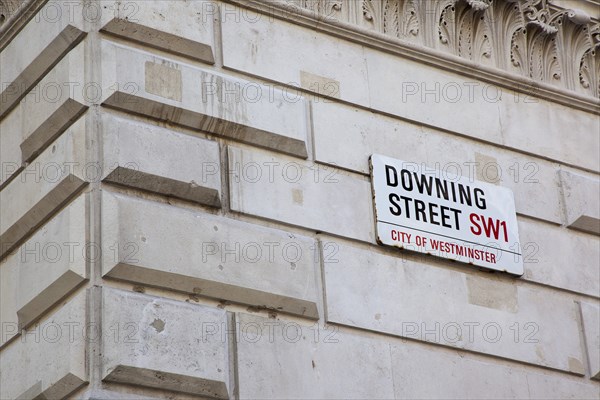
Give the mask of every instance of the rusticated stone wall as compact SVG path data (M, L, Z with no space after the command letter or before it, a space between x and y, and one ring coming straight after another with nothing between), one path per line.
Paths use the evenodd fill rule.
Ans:
M0 399L217 399L600 398L600 110L598 96L598 6L592 1L520 1L230 0L82 1L1 1L0 52ZM525 272L521 278L481 271L469 265L380 246L376 241L368 158L374 152L507 187L514 192Z

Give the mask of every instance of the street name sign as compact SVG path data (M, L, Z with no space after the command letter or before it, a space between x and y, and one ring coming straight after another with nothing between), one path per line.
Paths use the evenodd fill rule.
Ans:
M375 154L370 157L371 176L378 243L432 255L474 265L485 269L501 271L518 276L523 275L523 265L513 193L510 189L479 181L438 169L429 169L423 164L407 162Z

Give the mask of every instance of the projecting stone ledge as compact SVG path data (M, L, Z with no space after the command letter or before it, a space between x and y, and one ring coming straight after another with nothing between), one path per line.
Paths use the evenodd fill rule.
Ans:
M29 163L44 150L55 140L85 112L88 107L70 98L68 98L59 106L55 112L51 115L34 131L20 145L22 156L22 163L25 165Z
M67 25L61 33L16 77L0 95L3 101L0 104L0 120L4 118L18 103L61 59L85 37L86 33L71 25Z
M469 274L409 260L404 260L341 242L327 241L336 246L336 257L332 260L324 260L324 284L327 296L326 309L328 322L359 328L484 354L492 355L582 376L585 372L580 338L577 306L570 297L553 290L536 288L516 281L502 281L489 276ZM531 340L517 341L510 335L502 335L516 323L523 327L534 327L537 333L531 335ZM447 335L443 330L453 326L457 335ZM497 334L492 341L488 329L493 325ZM470 324L477 327L467 336L465 327Z
M110 115L103 115L104 156L104 181L191 201L217 208L221 206L221 190L219 146L216 142L176 132L159 127L114 117Z
M0 365L2 365L2 374L0 374L0 399L64 399L87 382L88 378L86 370L86 349L87 343L84 337L86 333L86 306L87 292L80 292L52 314L48 319L41 321L39 326L33 327L28 331L24 331L23 335L26 339L14 341L0 351Z
M139 24L120 18L114 18L101 29L101 32L105 32L115 36L150 46L154 48L190 58L210 64L214 64L214 58L211 46L206 44L197 42Z
M228 77L165 59L145 54L135 50L103 42L103 80L107 85L102 105L108 107L233 139L245 143L304 158L307 157L306 139L307 135L305 101L299 94L285 92L271 85ZM129 60L125 64L119 60Z
M600 235L600 199L598 195L600 192L600 181L592 179L582 175L562 170L559 173L561 183L566 215L566 225L571 228L580 230Z
M88 184L85 159L85 120L81 119L66 132L57 139L52 147L45 150L34 162L29 165L12 181L1 190L2 201L12 206L0 208L0 260L6 257L10 251L17 247L32 234L46 221L71 200Z
M111 254L103 259L103 273L106 278L111 278L249 305L255 307L297 315L312 319L318 319L317 270L313 239L222 217L199 213L175 207L104 191L102 201L102 220L103 254Z
M83 68L81 62L85 54L85 43L80 43L52 68L36 86L31 90L30 94L20 101L5 118L0 121L0 132L2 132L2 144L0 148L0 158L3 168L3 173L0 179L0 191L2 189L83 115L88 107L82 91L58 89L68 87L70 83L85 82ZM48 96L48 88L56 89L56 95Z
M585 338L585 345L588 356L591 379L600 380L600 309L597 305L590 303L580 302L583 324L583 331Z
M119 290L104 288L102 292L102 310L103 332L102 336L103 358L102 372L103 380L164 389L221 399L229 399L229 350L227 336L206 334L215 330L227 330L227 316L224 310L186 303ZM190 358L190 352L194 352L194 357Z

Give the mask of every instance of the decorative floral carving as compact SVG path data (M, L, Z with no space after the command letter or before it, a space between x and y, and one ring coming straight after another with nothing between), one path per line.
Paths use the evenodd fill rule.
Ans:
M381 0L362 0L362 10L364 18L367 22L370 27L380 32L384 33L384 15L383 11L384 7L384 2Z
M580 63L585 53L589 51L592 47L592 41L587 24L590 20L588 15L572 10L566 10L557 20L557 25L560 28L556 35L557 54L564 73L564 83L567 88L571 90L580 90L585 88L580 87L579 81L579 75Z
M551 12L548 7L547 0L528 0L523 8L523 13L528 25L532 25L539 28L546 34L555 34L558 30L554 22L554 16L551 16Z
M579 82L582 88L590 94L600 97L600 24L596 24L590 29L588 29L591 45L589 49L585 51L580 60L578 74Z
M450 29L454 24L454 13L455 9L454 5L450 4L443 8L439 20L438 33L440 42L444 44L448 44L450 39Z
M513 66L522 68L525 64L524 59L523 52L526 48L526 36L524 28L519 28L513 32L511 40L511 46L510 56L511 62Z
M341 11L345 0L286 0L287 4L313 11L326 19L331 17Z
M418 35L420 23L418 13L418 7L415 0L386 0L384 4L384 33L392 35L401 38L411 40Z
M438 29L440 43L448 45L448 49L459 56L479 62L484 58L490 59L493 51L489 38L489 28L485 21L485 16L484 12L489 6L488 2L479 1L459 0L445 6L441 13ZM472 7L474 3L477 7Z
M489 6L490 5L489 1L479 0L467 0L467 1L471 8L475 10L476 11L481 11L486 10Z
M463 58L520 74L535 80L549 82L567 89L582 92L599 97L600 65L600 27L585 12L561 9L551 4L551 0L439 0L433 1L411 0L283 0L294 2L321 14L332 15L346 22L360 25L389 36L445 51Z
M403 23L403 31L402 29L403 36L414 35L412 36L417 36L419 32L420 22L418 16L418 10L415 1L410 0L405 8Z

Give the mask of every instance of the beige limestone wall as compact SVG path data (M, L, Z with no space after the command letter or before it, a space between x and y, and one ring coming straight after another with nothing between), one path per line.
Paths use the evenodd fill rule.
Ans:
M450 56L429 24L418 25L425 38L406 39L399 24L393 41L377 16L397 5L410 14L411 1L344 1L288 0L283 9L269 1L49 1L26 5L31 15L20 15L12 2L1 2L9 25L0 25L0 245L0 399L212 399L600 398L600 138L599 101L590 90L561 81L550 86L505 65L498 54L481 69L456 48ZM473 266L380 246L376 241L368 158L375 152L510 188L514 192L525 272L521 278L476 270ZM550 36L576 38L583 28L598 23L597 15L586 21L554 4L552 10L530 1L529 6L558 15L567 27ZM590 11L589 1L581 1L581 9ZM455 7L473 13L462 1Z

